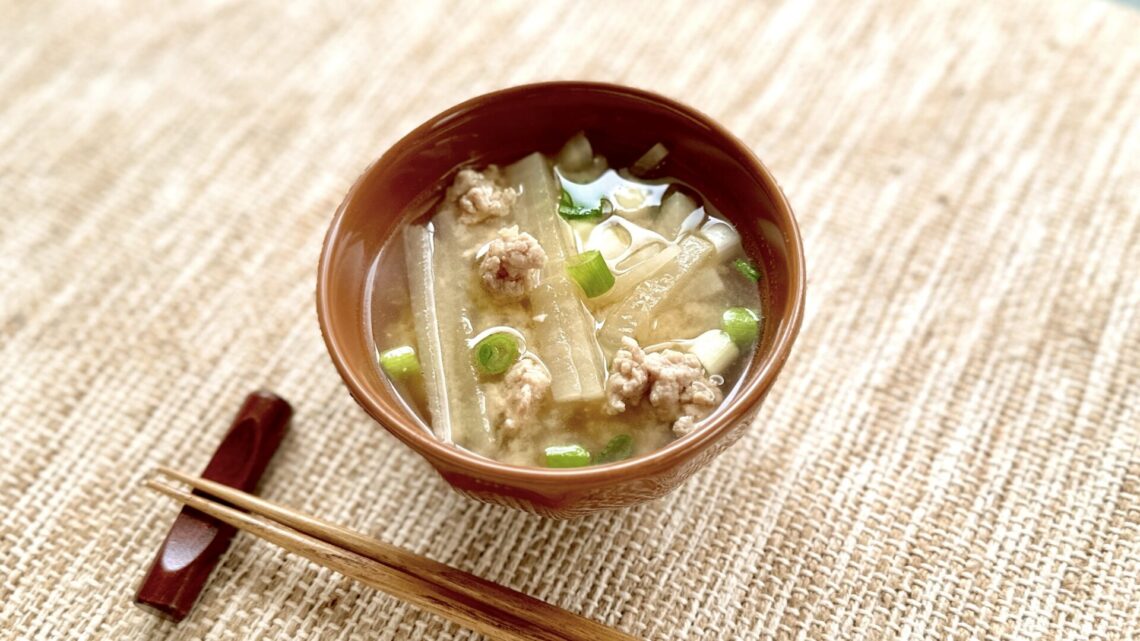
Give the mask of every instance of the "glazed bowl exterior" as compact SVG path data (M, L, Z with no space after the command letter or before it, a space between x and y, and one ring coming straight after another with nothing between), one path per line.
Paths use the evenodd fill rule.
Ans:
M668 98L629 87L589 82L554 82L520 86L477 97L438 114L396 143L359 177L336 212L324 242L318 271L317 312L323 335L333 361L353 397L369 415L410 448L426 459L451 486L472 498L560 518L636 504L665 495L739 439L750 424L788 356L803 314L805 278L801 240L791 209L772 175L744 144L706 115ZM406 409L378 368L371 330L365 323L366 288L380 247L403 225L431 211L460 167L505 164L536 150L552 154L577 131L584 131L613 167L627 166L657 141L669 148L669 176L693 186L738 228L748 254L763 263L766 280L766 317L762 338L743 381L720 408L691 433L647 455L616 463L572 469L550 469L509 465L488 459L436 439L422 421Z

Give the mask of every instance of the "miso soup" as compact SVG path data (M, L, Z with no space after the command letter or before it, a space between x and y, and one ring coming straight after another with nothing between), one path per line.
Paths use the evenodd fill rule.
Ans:
M400 395L440 439L493 459L521 466L574 467L612 462L647 453L693 430L725 400L742 376L763 333L763 272L744 252L738 232L690 186L657 176L669 152L658 144L630 167L614 170L580 133L553 156L533 153L505 166L462 168L430 216L404 227L382 250L374 269L386 277L373 280L368 308L379 364Z

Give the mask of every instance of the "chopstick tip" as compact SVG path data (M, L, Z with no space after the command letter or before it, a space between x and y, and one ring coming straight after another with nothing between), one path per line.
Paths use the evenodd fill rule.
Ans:
M162 476L184 483L193 485L196 478L192 475L184 473L164 465L160 465L155 468L156 474Z
M157 492L178 501L185 502L184 498L190 494L156 478L152 477L144 480L141 484L146 488Z

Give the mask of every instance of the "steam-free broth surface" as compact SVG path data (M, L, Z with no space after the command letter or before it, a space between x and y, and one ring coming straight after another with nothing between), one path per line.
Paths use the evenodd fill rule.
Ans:
M743 251L738 233L693 189L666 178L668 166L668 151L658 144L629 168L614 170L580 133L553 158L534 153L504 167L474 167L461 170L428 220L410 224L384 247L377 259L368 308L379 364L401 397L440 438L490 458L518 465L573 467L611 462L645 454L695 429L732 393L763 334L762 271Z

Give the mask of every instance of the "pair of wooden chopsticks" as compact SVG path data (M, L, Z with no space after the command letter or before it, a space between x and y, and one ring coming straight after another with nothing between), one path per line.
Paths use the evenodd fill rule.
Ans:
M143 485L215 518L317 563L494 639L517 641L636 641L633 637L519 592L408 551L218 483L161 467ZM159 480L159 475L184 483L210 497L198 496Z

